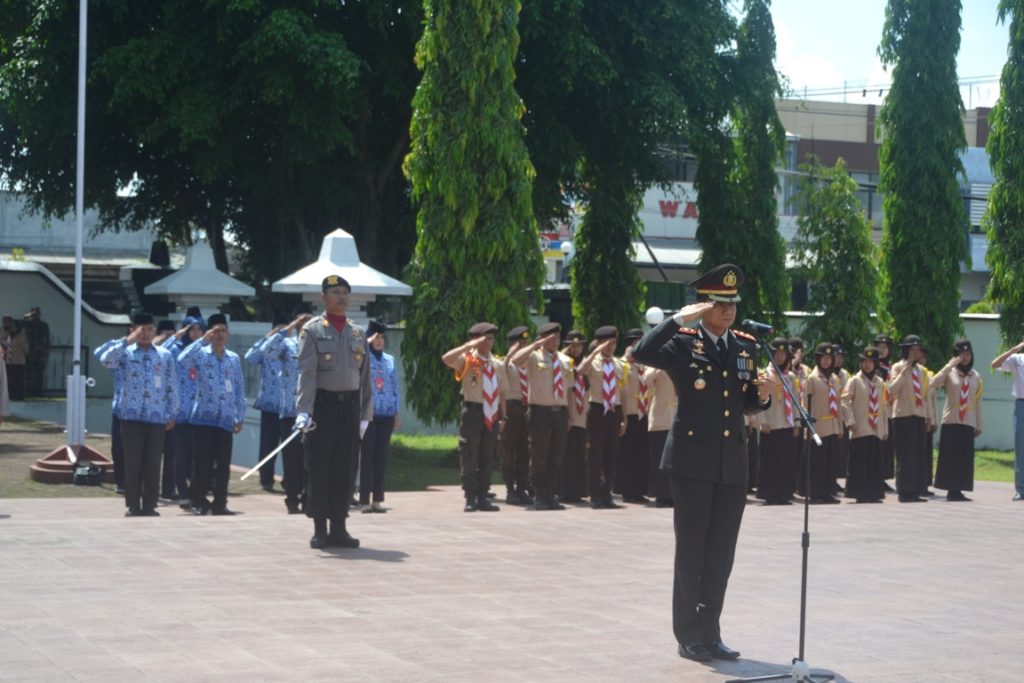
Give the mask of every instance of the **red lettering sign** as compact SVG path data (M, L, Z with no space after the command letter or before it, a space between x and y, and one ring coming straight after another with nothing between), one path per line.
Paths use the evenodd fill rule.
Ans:
M682 218L686 219L688 218L697 219L698 215L697 208L695 202L686 202L686 204Z
M679 201L673 201L659 200L659 204L662 216L671 218L675 217L680 203Z

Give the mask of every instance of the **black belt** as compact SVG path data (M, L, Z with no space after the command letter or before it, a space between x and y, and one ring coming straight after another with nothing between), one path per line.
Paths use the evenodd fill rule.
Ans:
M470 410L482 410L483 406L482 403L476 402L464 401L464 407Z
M529 405L530 410L541 410L556 411L565 410L568 408L565 406L552 406L533 404Z
M341 403L360 399L360 390L342 391L332 391L317 389L316 394L317 400L333 401Z

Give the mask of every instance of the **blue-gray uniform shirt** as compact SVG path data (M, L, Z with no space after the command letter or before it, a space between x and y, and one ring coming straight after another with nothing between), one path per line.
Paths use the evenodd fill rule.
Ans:
M262 354L273 359L280 367L278 379L279 391L279 400L278 413L281 418L296 418L296 401L299 369L298 362L298 351L299 345L297 336L289 336L282 330L267 339L261 350Z
M145 347L119 340L102 354L101 361L107 368L120 370L121 376L121 396L119 404L119 419L126 421L135 421L153 424L165 424L176 417L178 409L178 395L175 362L171 353L162 347L152 345Z
M116 368L109 368L113 377L113 393L111 413L114 418L120 419L119 405L120 401L121 373L121 369ZM115 345L124 340L120 338L116 338L108 341L103 344L94 351L94 356L102 363L102 357L104 353Z
M177 377L178 381L179 409L175 424L189 424L197 387L196 376L197 372L195 368L185 367L181 362L176 362ZM173 336L171 336L163 342L162 346L169 351L177 359L181 352L186 348L187 344Z
M262 350L275 335L259 339L244 355L246 362L260 366L260 384L254 406L258 410L267 412L278 413L281 391L280 384L280 359L263 354Z
M178 363L190 371L195 370L196 394L190 413L190 424L217 427L233 433L235 425L244 421L246 411L245 392L240 360L237 354L225 348L221 356L215 353L212 345L199 339L184 349L178 357Z

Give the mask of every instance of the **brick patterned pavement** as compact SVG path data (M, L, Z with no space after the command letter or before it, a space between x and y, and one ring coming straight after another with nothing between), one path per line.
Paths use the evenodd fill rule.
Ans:
M312 524L302 516L286 516L279 496L248 495L231 498L238 517L193 517L167 505L159 518L125 519L119 500L83 499L0 499L0 680L193 681L677 681L719 683L733 677L785 672L797 651L802 508L748 505L723 621L725 640L745 655L740 661L702 665L678 658L670 627L672 511L630 505L621 510L537 512L504 506L501 512L464 514L455 488L388 495L388 514L353 514L350 527L364 545L358 550L313 551L307 547ZM1010 485L980 482L971 503L949 503L817 506L812 508L807 661L849 683L987 683L1024 681L1024 611L1020 607L1024 504L1011 502Z

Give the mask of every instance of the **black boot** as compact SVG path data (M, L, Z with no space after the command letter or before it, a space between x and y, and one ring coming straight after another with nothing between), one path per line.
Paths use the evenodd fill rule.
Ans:
M506 482L506 504L511 505L520 505L525 504L520 496L519 492L515 488L513 482Z
M340 518L335 518L331 520L331 531L327 538L329 544L335 546L345 548L358 548L360 544L359 540L351 536L346 529L346 520L344 516Z
M534 501L533 497L529 493L526 486L520 483L515 490L518 494L522 505L533 505Z
M309 543L311 548L316 549L321 549L326 547L328 543L327 522L325 518L314 518L314 533Z
M493 511L499 511L500 507L492 503L489 499L486 494L481 494L477 500L477 510L486 512Z
M473 512L477 511L477 497L472 495L467 492L466 495L464 508L464 512Z

